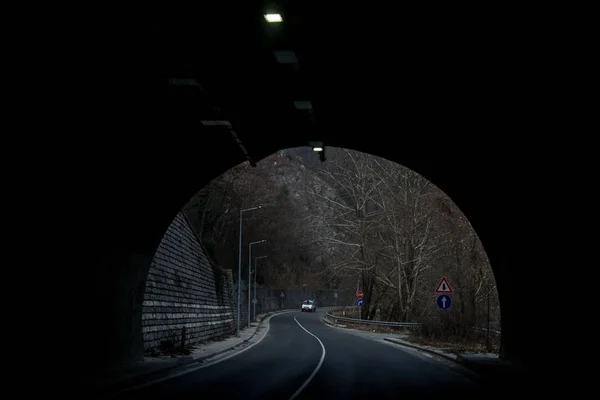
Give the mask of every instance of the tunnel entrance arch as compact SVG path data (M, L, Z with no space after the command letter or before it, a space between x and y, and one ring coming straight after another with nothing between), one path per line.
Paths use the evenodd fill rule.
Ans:
M105 349L90 368L139 359L143 354L142 316L145 279L157 248L165 232L182 206L202 187L219 175L246 160L242 152L228 151L213 160L197 158L195 146L183 146L178 142L164 142L159 150L163 156L160 160L132 167L125 154L112 160L117 168L106 173L110 177L94 187L94 201L99 201L93 224L95 228L85 246L98 257L93 260L93 279L96 289L92 297L93 311L83 323ZM508 360L526 360L533 356L528 350L535 341L531 312L518 306L516 299L528 299L530 283L525 276L517 279L517 270L505 235L498 236L498 232L504 232L512 228L518 215L506 202L503 207L498 207L498 189L511 187L513 177L517 172L510 165L498 171L496 159L456 157L435 160L417 159L407 149L397 149L383 141L363 143L349 137L332 136L322 139L334 147L341 147L376 155L406 166L435 184L453 200L469 219L485 246L500 290L502 317L502 343L501 356ZM255 160L259 161L282 149L307 146L305 142L294 136L266 137L254 142ZM218 144L225 139L221 136L213 136ZM528 326L532 327L530 332L522 329ZM130 171L129 175L123 175L122 170Z
M453 282L457 284L457 286L462 288L466 293L467 287L470 292L471 299L465 294L461 295L459 294L456 298L460 301L456 301L454 308L451 312L455 316L453 320L445 319L446 323L452 322L452 329L464 329L468 325L470 330L472 327L474 332L477 329L484 329L481 325L485 325L485 317L481 317L486 312L484 306L484 310L476 311L475 306L477 302L478 305L482 301L481 296L487 290L495 293L491 296L494 300L496 297L496 291L494 279L489 280L490 277L487 277L486 274L491 274L491 269L489 272L489 265L486 264L486 268L481 269L477 271L473 271L474 275L476 273L482 274L483 278L481 279L487 279L485 284L483 280L480 282L469 282L469 284L464 280L467 275L458 274L456 273L461 272L460 268L455 271ZM449 198L438 188L433 185L429 186L435 188L435 201L428 203L428 207L438 207L438 220L434 223L443 224L448 224L452 218L456 218L457 225L451 229L462 229L469 235L467 242L471 239L472 243L464 246L472 246L473 250L478 245L478 252L483 252L484 263L487 263L487 256L484 251L479 242L479 239L466 220L463 214ZM160 326L166 329L167 326L175 327L175 325L169 325L163 319L162 323L155 315L164 316L168 314L164 314L156 313L158 309L156 310L147 304L153 302L147 297L149 296L148 292L153 290L150 285L156 285L157 273L156 260L162 251L158 250L154 255L153 268L149 271L152 278L150 282L146 281L145 285L146 289L146 297L144 301L144 307L142 313L144 313L142 320L142 329L145 340L144 341L144 345L147 349L150 343L154 346L156 346L158 342L154 336L158 334L149 332L148 330L156 329ZM394 320L405 321L409 318L414 318L414 316L410 314L409 309L404 303L413 301L413 297L402 298L402 296L394 300L394 295L390 297L393 299L383 300L388 302L389 304L384 305L388 308L383 310L383 315L381 315L381 307L372 308L373 304L371 304L371 310L374 314L370 316L369 311L363 316L366 318L373 318L376 310L379 312L377 318L384 318L387 320ZM420 190L422 189L418 185L422 185L424 190L430 182L409 169L401 167L397 164L384 159L380 159L367 154L353 151L352 153L371 158L376 161L369 167L372 168L376 164L382 168L381 163L387 163L386 166L396 165L401 168L393 173L409 173L412 179L416 179L416 182L411 182L412 186L417 185L414 188L410 187L404 189L413 190L411 189ZM285 155L287 151L288 155L292 153L299 154L297 151L294 153L294 150L299 150L301 149L287 149L285 150L279 151L261 160L258 168L251 168L247 162L233 167L229 172L241 168L247 170L241 173L248 173L252 174L252 171L256 171L266 164L270 165L272 163L277 164L278 160L285 160ZM188 217L185 218L184 222L180 221L181 217L179 212L169 227L167 233L175 229L180 230L185 225L193 225L193 223L190 224ZM424 317L423 311L418 311L422 314L421 317L424 321L430 321L435 323L435 318L431 317L436 314L435 302L429 297L429 307L424 310L431 318L428 319ZM327 163L331 164L336 162L335 157L331 158L336 149L330 148L329 156L329 160L324 163L319 162L316 156L310 161L314 162L316 166L326 165ZM457 313L454 313L454 310L461 310L462 313L466 315L466 308L472 310L467 312L471 317L472 321L468 322L462 317L460 322L456 317ZM435 280L439 279L439 275L448 275L448 273L452 276L452 272L448 272L447 266L445 271L437 271L436 274L428 278L430 280ZM188 320L188 325L191 324L189 328L195 329L197 331L201 329L196 326L200 320L196 321L196 316L193 316L192 320ZM389 280L390 276L386 276L387 281L386 290L391 288L392 291L398 291L398 288ZM209 262L207 257L204 262L198 262L197 266L199 270L204 270L209 271L209 268L204 268ZM234 295L232 298L230 296L227 306L229 308L228 312L231 312L231 308L235 309L235 297ZM229 276L232 277L237 278L237 273L236 268L231 268L231 265L229 265ZM225 261L224 264L235 264L237 263L236 257L231 256L230 259ZM413 234L419 235L428 234L424 230L429 230L429 226L418 232L415 231ZM206 289L198 289L197 297L202 299L202 294L206 294L204 292L200 293L203 290L207 290ZM492 323L499 323L500 317L495 315L492 319ZM236 207L237 206L233 203L226 205L227 211ZM243 319L245 322L245 309L246 311L245 295L243 296L244 302L242 309L244 310ZM450 264L455 263L453 255L447 255L446 259L451 260ZM165 239L166 234L162 239L158 249L165 247L164 246ZM237 244L228 242L228 245L232 245L232 249L236 249L235 253L237 253ZM183 326L187 323L182 320L172 320ZM423 265L420 267L423 271L427 270L431 267L427 265ZM230 317L235 319L235 310L227 319L231 324ZM420 272L419 283L425 273L426 272L421 272L418 268L416 270ZM410 287L412 291L414 286L416 292L417 281L410 283L414 285ZM285 176L290 173L289 169L287 172L279 172L278 174ZM430 252L435 250L435 244L431 244ZM309 147L304 147L303 150L308 150L310 155L312 153ZM245 276L247 272L244 261L244 271L242 276ZM220 331L214 330L214 334L217 335L222 334ZM197 338L190 332L187 334L194 339ZM492 332L497 332L497 328L492 327ZM427 300L425 298L416 300L422 302ZM430 292L422 295L431 297ZM163 336L167 334L168 332L161 328L165 332L162 332ZM244 196L244 201L249 200L248 196ZM241 208L250 204L240 204ZM463 246L463 243L456 243L457 246ZM383 173L387 172L384 168L380 171ZM233 232L234 239L238 232ZM372 287L370 292L375 292L374 287ZM449 235L450 231L443 233L445 235ZM369 310L369 305L363 309L365 310ZM243 279L244 283L245 288L247 280ZM274 197L278 196L277 192L274 192ZM434 282L430 282L430 286L434 286ZM400 307L404 307L404 311L400 311ZM264 202L267 197L264 196L262 198ZM341 155L342 150L337 148ZM245 252L243 258L245 261L246 254ZM205 303L205 300L201 300L200 303ZM204 313L205 316L209 317L208 313ZM433 334L436 332L430 331L429 334ZM465 251L463 250L459 250L456 247L456 251ZM200 252L205 253L205 248ZM480 257L474 253L474 257ZM494 337L496 337L498 333L494 333ZM348 150L344 152L351 154ZM201 234L201 232L194 232L197 234ZM208 279L212 282L215 279ZM380 302L383 301L380 299L376 300ZM233 299L233 306L230 304ZM449 330L450 325L445 329ZM393 183L398 185L398 181ZM396 187L401 189L401 185ZM200 237L197 242L201 242ZM398 269L398 274L400 274L400 269ZM479 317L474 317L477 313ZM422 211L424 206L419 209ZM233 213L234 217L236 215L234 211ZM233 224L232 226L237 226L237 224ZM371 296L369 295L369 300L371 300ZM182 313L187 310L181 310ZM426 258L427 254L423 253ZM460 263L460 257L455 257L458 258ZM304 164L300 167L304 168ZM428 223L432 223L429 219ZM189 230L189 226L185 229ZM468 261L468 257L464 259ZM214 272L210 272L210 274L214 274ZM186 280L188 275L186 272L186 278ZM276 300L273 304L277 304ZM412 199L407 202L412 202ZM452 214L452 217L447 217ZM404 313L404 316L399 314ZM466 226L468 229L464 230ZM212 293L210 296L214 297ZM373 302L376 301L374 297ZM470 306L472 302L473 307ZM429 330L434 329L430 327ZM445 262L449 265L448 261ZM292 156L293 158L298 156ZM345 161L351 161L349 159ZM357 160L353 160L354 163ZM365 166L366 169L369 166ZM259 187L254 189L260 189ZM394 270L392 267L392 273ZM175 315L174 313L169 315ZM204 257L205 254L201 255ZM221 269L220 266L217 268ZM425 226L424 224L421 228ZM447 227L443 229L448 229ZM438 329L438 334L440 333ZM364 162L365 160L360 161ZM376 279L377 277L372 278ZM235 287L233 287L234 291ZM174 288L178 290L180 289Z

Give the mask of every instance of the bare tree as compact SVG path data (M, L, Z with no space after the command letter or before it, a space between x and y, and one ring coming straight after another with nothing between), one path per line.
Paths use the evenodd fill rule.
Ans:
M378 190L378 204L385 219L385 229L380 232L379 237L385 245L385 255L391 267L377 278L383 284L393 289L397 295L388 317L404 321L412 318L412 311L418 299L417 290L425 272L433 267L438 259L443 255L448 242L447 234L439 229L436 224L436 213L431 200L441 193L423 177L410 170L389 161L382 160L377 162L377 174L383 176L385 184Z
M358 288L365 292L362 318L374 318L379 309L381 318L392 320L437 320L443 314L450 317L454 324L462 326L481 325L486 321L490 308L492 321L499 321L498 302L493 275L482 245L472 227L458 208L441 190L419 174L393 162L355 151L330 148L328 162L306 164L292 152L281 151L261 161L256 169L244 163L220 176L190 200L186 209L198 231L221 265L232 267L237 264L238 226L238 209L263 203L269 207L260 213L251 213L244 217L244 238L264 238L268 240L269 261L260 268L258 280L281 288L335 288L346 293L349 302ZM455 289L451 313L441 313L436 309L433 291L441 276L448 276Z
M491 275L491 270L475 233L462 214L443 192L419 174L395 163L369 155L348 150L340 150L317 172L333 191L322 187L308 188L308 192L322 211L314 216L307 226L311 233L306 235L324 246L333 256L333 261L322 273L347 279L354 277L357 287L365 291L364 317L373 317L376 308L384 307L383 316L391 320L409 320L432 313L432 288L444 269L452 273L460 287L465 287L460 302L470 302L466 310L477 320L474 304L488 298L487 292L495 287L486 283ZM457 257L448 268L448 261L451 254ZM465 248L467 241L471 247L470 253Z
M320 175L333 190L328 191L309 189L309 193L324 211L321 215L316 216L309 225L313 230L315 239L324 245L331 253L336 255L336 262L328 266L326 272L333 276L339 276L343 278L356 277L356 290L361 289L365 292L363 312L363 318L372 317L373 306L379 302L376 293L378 269L382 260L382 244L379 235L382 229L383 217L382 208L375 198L385 181L385 177L379 175L374 172L376 160L367 154L344 150L330 157L327 164L320 171Z

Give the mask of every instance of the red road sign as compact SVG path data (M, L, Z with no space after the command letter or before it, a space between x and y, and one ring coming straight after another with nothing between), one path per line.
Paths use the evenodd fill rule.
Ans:
M364 295L362 291L360 290L358 290L356 295L358 299L362 299Z
M442 293L449 294L453 292L448 283L447 279L444 276L438 285L435 291L437 293Z

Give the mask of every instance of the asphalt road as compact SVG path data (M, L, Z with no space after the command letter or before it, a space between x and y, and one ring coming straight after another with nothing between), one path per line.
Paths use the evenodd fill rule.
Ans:
M293 312L274 316L270 321L270 328L266 336L259 344L236 356L213 365L127 393L119 398L184 398L255 399L374 399L394 398L398 399L445 398L489 398L490 394L485 392L466 376L442 362L382 341L358 335L327 326L321 322L323 311L315 313Z

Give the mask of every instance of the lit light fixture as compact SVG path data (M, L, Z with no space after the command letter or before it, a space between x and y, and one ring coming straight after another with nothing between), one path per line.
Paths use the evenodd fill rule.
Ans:
M320 161L324 162L325 161L326 161L325 151L325 147L323 141L311 141L310 140L309 145L312 149L314 152L318 153Z
M231 129L232 127L231 123L229 121L223 120L207 120L205 121L201 121L202 125L207 126L220 126L225 127Z
M280 14L274 13L272 14L265 14L264 16L267 22L271 23L275 23L282 22L282 18Z
M310 141L308 145L312 148L314 152L323 152L324 150L324 146L322 141Z

